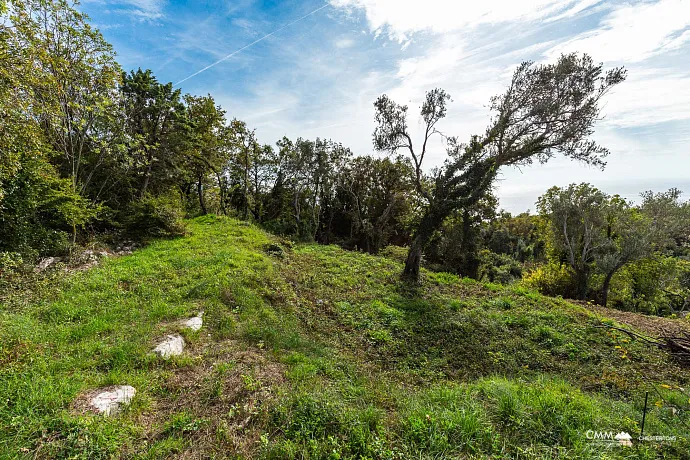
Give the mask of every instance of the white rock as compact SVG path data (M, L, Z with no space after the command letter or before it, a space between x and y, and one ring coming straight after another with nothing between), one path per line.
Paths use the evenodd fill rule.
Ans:
M131 386L119 386L110 391L105 391L98 394L90 401L90 406L98 413L108 416L116 414L120 409L121 406L130 403L136 392L135 388Z
M54 257L47 257L49 258L42 259L35 268L35 271L38 272L42 271L46 269L53 264L58 260Z
M154 353L155 353L161 357L166 359L173 356L181 355L185 347L185 343L183 337L179 335L168 335L163 342L162 342L154 349Z
M183 326L188 328L194 331L196 331L200 330L203 324L203 320L202 318L203 312L200 312L197 316L189 319L183 322Z

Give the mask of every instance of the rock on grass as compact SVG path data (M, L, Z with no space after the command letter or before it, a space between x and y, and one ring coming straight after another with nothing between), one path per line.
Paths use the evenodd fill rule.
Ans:
M184 349L185 345L184 338L180 335L168 335L159 345L154 348L154 353L163 358L166 359L173 356L181 355Z
M129 386L116 386L104 391L99 392L90 400L89 405L90 408L97 413L109 416L118 413L122 406L129 404L136 393L135 387Z

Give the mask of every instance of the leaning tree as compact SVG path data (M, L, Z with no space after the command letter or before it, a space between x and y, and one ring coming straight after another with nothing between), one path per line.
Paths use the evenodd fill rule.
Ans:
M438 88L428 92L421 108L424 131L421 146L414 145L407 121L407 106L397 104L384 94L374 101L376 128L373 138L375 150L389 152L406 151L411 157L414 168L413 182L425 202L420 221L415 230L404 269L404 276L418 278L422 254L434 233L453 212L472 206L490 190L501 166L526 165L536 161L544 163L557 154L603 168L605 164L603 159L610 151L589 138L600 115L600 100L615 85L625 80L626 72L622 67L605 71L587 55L568 54L561 56L555 64L537 65L531 62L523 62L514 72L511 83L503 94L493 97L490 106L493 116L484 134L473 136L467 144L460 143L456 137L445 137L447 146L447 160L430 174L424 173L424 160L427 155L430 139L441 132L436 127L446 115L450 96L443 90Z

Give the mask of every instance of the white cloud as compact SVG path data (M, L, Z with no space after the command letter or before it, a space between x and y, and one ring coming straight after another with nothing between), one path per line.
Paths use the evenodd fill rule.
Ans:
M155 20L163 17L163 11L165 4L165 0L125 0L121 2L132 7L130 12L142 20Z
M690 119L690 74L681 74L658 70L648 70L637 69L630 73L630 78L607 97L605 110L608 117L603 122L610 126L626 127L641 126L679 120Z
M601 60L611 62L637 62L666 51L680 48L690 40L690 31L686 30L690 25L690 2L686 0L661 0L657 2L640 2L617 7L603 20L599 28L584 33L554 48L551 55L569 51L588 52Z
M348 38L341 38L335 41L335 46L340 49L343 49L352 47L355 43L354 39Z
M408 40L410 34L425 31L443 33L462 30L482 24L492 24L520 20L536 20L559 14L564 17L573 15L598 2L598 0L484 0L480 1L416 0L330 0L333 6L347 10L364 9L371 30L380 33L385 30L391 37L402 43Z

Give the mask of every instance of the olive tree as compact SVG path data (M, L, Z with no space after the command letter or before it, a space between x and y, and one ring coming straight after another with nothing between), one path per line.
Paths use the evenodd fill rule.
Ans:
M544 163L557 154L600 167L605 165L603 158L610 152L589 138L600 115L600 101L611 88L625 80L626 72L622 67L606 71L587 55L568 54L562 56L553 64L522 63L515 71L506 92L491 99L490 108L494 115L484 134L473 136L467 144L460 143L456 137L446 137L448 159L430 175L425 172L425 162L432 137L440 134L438 123L446 117L449 95L442 89L429 90L421 107L424 135L419 146L414 143L409 128L407 118L408 107L396 103L384 94L374 102L376 127L373 136L374 148L379 151L392 152L405 151L411 158L414 166L413 183L425 202L419 223L416 227L404 269L404 276L418 278L422 254L433 235L451 213L472 206L489 191L501 167L530 164L536 161Z
M550 245L555 256L567 262L574 272L578 298L582 300L587 298L590 291L590 280L594 272L604 276L597 300L603 305L607 304L609 289L613 276L627 264L651 255L654 251L661 237L650 218L618 196L611 197L588 184L584 183L579 185L573 184L566 188L552 187L538 200L538 209L548 222Z

